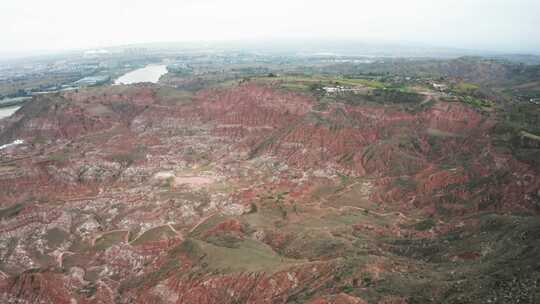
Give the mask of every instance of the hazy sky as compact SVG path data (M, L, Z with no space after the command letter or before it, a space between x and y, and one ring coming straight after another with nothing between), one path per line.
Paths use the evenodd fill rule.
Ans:
M227 40L293 38L342 38L368 41L373 40L392 42L419 42L427 45L460 48L540 53L540 0L333 0L329 1L309 0L142 0L0 0L0 54L27 52L39 50L57 50L79 48L88 48L144 42Z

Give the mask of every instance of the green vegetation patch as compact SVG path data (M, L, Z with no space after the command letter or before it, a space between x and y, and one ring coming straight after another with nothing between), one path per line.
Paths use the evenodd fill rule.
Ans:
M481 99L476 98L471 96L464 96L460 98L462 102L472 106L476 108L489 108L493 106L494 105L493 102L487 100Z
M45 239L48 243L48 247L51 248L56 248L61 245L64 241L69 239L69 233L59 228L53 228L49 230L48 230L45 235L44 237Z
M70 153L67 151L59 151L49 155L49 160L50 160L57 163L62 164L68 161L70 157Z
M424 220L417 223L414 226L415 229L421 231L426 231L431 229L435 227L436 226L436 222L435 219L431 218Z
M393 181L391 189L392 188L397 187L403 189L407 191L415 191L417 187L417 183L414 179L407 176L400 176Z
M166 105L183 105L191 103L194 93L187 90L183 90L170 87L160 87L156 92L156 97L159 102Z
M135 163L135 162L140 161L145 159L146 152L146 148L143 146L138 146L137 148L130 150L132 151L127 151L116 153L113 154L109 156L111 161L116 162L120 164L124 167L128 167Z
M97 239L96 239L94 248L97 250L104 250L116 244L118 244L124 241L127 231L113 231L115 232L106 233L102 235Z
M459 83L453 87L458 93L463 94L472 94L479 89L481 87L475 84L465 82L461 82Z
M263 271L272 273L302 261L300 261L284 258L280 256L267 245L254 240L246 239L239 243L237 247L233 248L223 247L198 240L193 240L197 245L205 254L203 261L207 264L209 269L218 270L224 272L250 272Z
M253 81L261 83L272 83L277 85L282 88L297 91L313 91L320 90L326 86L365 87L375 89L383 89L387 87L387 85L379 81L371 79L358 79L352 78L317 75L283 75L285 76L269 77L261 77L253 79Z
M5 220L3 219L8 219L16 216L24 209L25 205L20 203L16 204L15 204L7 208L1 209L0 210L0 219Z
M281 249L280 252L285 256L296 259L305 258L312 260L335 258L345 255L344 253L351 248L350 243L343 239L334 237L326 231L312 230L296 234L294 238L288 243L286 247Z

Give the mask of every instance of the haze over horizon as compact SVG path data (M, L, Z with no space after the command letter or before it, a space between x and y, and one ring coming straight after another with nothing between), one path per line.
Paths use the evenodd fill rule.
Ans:
M152 1L130 0L111 1L99 0L90 2L59 0L47 1L27 0L7 0L0 3L0 56L104 47L140 43L198 41L241 41L281 39L342 39L362 41L380 41L396 43L416 43L427 46L489 51L540 54L540 2L531 0L506 1L502 0L442 1L415 0L406 2L393 0L367 1L338 0L334 1L276 0L262 3L244 0L235 0L224 2L215 0L187 1L158 0Z

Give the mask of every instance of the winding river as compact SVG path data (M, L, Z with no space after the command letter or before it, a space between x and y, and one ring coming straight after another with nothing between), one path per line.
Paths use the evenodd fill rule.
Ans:
M149 65L147 66L127 73L115 80L115 84L131 84L145 82L157 83L162 75L166 74L167 70L166 65Z
M0 119L2 119L10 116L17 111L20 107L21 106L13 106L11 107L6 107L0 108Z

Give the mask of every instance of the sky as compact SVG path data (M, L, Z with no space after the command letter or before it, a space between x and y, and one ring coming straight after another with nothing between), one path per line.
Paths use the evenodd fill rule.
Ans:
M96 48L137 43L197 41L243 41L262 40L270 42L281 39L341 39L398 43L417 43L428 46L478 50L540 54L540 0L334 0L328 1L314 0L152 0L0 0L0 54L23 54L35 52Z

